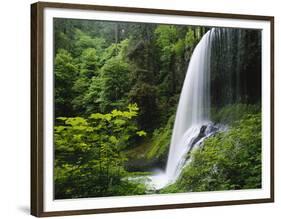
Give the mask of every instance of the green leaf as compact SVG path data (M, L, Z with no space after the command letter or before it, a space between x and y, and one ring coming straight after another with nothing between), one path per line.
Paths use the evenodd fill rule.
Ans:
M146 136L147 134L145 131L141 130L142 131L138 131L135 133L139 136Z

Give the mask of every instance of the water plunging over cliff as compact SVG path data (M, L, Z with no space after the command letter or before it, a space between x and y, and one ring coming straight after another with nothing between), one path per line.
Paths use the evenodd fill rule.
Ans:
M205 34L195 48L191 58L189 64L185 79L181 93L176 115L170 147L166 169L164 173L153 176L151 178L155 188L160 188L173 181L178 177L183 166L186 161L185 156L193 147L197 145L216 130L211 124L210 119L210 67L211 45L214 30L212 29Z

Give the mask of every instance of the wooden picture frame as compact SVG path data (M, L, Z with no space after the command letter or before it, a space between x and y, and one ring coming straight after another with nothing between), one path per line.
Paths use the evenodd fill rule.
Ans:
M31 5L31 214L38 217L53 216L60 216L84 214L106 213L117 212L140 211L151 210L168 209L187 208L211 206L250 204L274 202L274 17L268 16L250 15L219 13L171 10L121 7L60 3L38 2ZM251 198L251 197L240 199L224 199L213 201L204 201L165 203L144 205L139 204L134 206L124 205L116 207L109 204L105 207L99 207L76 208L64 210L46 210L45 187L45 181L46 164L45 156L46 150L51 150L50 148L46 148L45 141L47 137L45 131L45 127L46 119L53 119L46 117L45 111L46 103L46 75L45 63L46 53L46 42L45 31L46 23L50 18L46 16L46 9L75 11L79 13L96 11L101 12L132 14L140 14L146 16L163 16L179 18L190 18L194 19L198 18L223 20L224 19L233 21L238 20L240 21L259 22L266 26L267 30L267 41L263 41L265 47L269 52L267 73L267 85L268 91L267 96L263 97L267 99L268 106L268 110L264 111L268 123L266 126L269 135L267 145L267 158L266 162L267 166L266 176L269 176L268 181L267 194L264 196Z

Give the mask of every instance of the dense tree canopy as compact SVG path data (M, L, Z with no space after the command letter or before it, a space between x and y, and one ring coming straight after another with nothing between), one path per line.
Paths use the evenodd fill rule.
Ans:
M146 187L146 174L154 168L165 168L177 105L188 65L194 49L202 37L210 28L206 27L98 21L54 18L55 51L54 64L55 88L55 199L143 194L150 193ZM181 176L175 184L165 188L161 192L179 192L253 188L260 188L260 150L261 146L260 101L260 32L256 30L236 30L226 31L222 27L222 39L228 38L227 42L214 42L212 53L211 76L212 120L217 123L227 124L229 128L227 132L218 134L206 140L200 149L190 153L193 158L191 164L185 168ZM243 180L237 178L236 174L241 174ZM136 175L138 180L130 179Z

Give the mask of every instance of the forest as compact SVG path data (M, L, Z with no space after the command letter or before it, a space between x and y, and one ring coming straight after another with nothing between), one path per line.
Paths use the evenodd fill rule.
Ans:
M259 30L223 28L213 41L210 68L211 121L215 124L223 124L228 128L223 131L218 132L204 140L198 147L193 149L186 155L191 161L182 168L181 174L175 181L160 189L149 186L150 176L157 170L165 171L177 108L188 66L195 48L204 35L212 28L209 27L159 24L100 21L54 18L54 52L55 122L54 131L55 159L54 178L55 190L54 199L61 199L152 194L247 189L261 188L261 34Z

